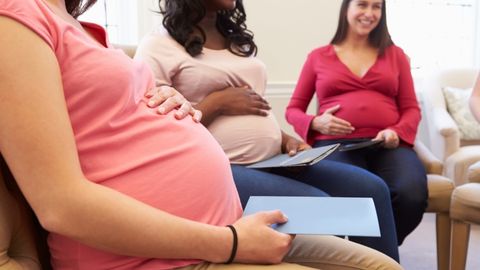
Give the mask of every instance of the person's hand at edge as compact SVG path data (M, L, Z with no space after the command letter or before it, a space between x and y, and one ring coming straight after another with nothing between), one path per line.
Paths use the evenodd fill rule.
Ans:
M268 116L269 112L268 112L271 108L266 100L248 86L244 86L240 87L230 87L217 91L212 92L196 105L195 107L203 112L203 118L201 122L206 126L209 126L218 116L225 115L249 115Z
M333 136L338 135L346 135L352 133L355 129L351 124L351 123L343 119L339 118L333 115L342 107L340 105L336 105L324 111L324 113L320 115L315 117L311 123L311 129L325 135L329 135Z
M175 116L178 119L183 119L190 114L195 122L200 122L202 117L202 111L195 109L189 101L185 99L185 97L172 87L168 86L159 86L161 87L156 87L148 91L145 96L148 100L147 105L151 108L157 107L157 112L160 114L166 114L175 109L176 109Z
M390 149L394 149L398 147L400 142L400 140L397 133L393 130L389 129L383 129L385 130L380 131L377 135L373 140L383 140L383 144L385 148Z
M299 152L311 148L311 146L306 143L305 142L294 137L289 135L282 131L282 153L288 153L288 155L293 156Z
M238 262L247 263L277 264L282 262L283 258L291 248L291 243L294 237L290 235L278 232L271 228L271 224L285 223L288 219L280 210L274 210L276 211L260 212L252 215L246 216L242 218L233 224L237 231L238 241L237 253L234 261Z

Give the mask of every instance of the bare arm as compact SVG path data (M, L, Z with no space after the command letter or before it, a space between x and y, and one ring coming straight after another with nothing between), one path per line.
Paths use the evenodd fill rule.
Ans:
M205 126L210 125L215 119L217 117L221 115L255 115L264 116L268 115L267 110L270 110L270 107L264 99L254 91L246 87L230 87L223 90L213 92L204 98L196 107L196 109L200 110L203 114L201 122Z
M471 95L469 103L470 103L470 108L472 112L472 113L479 123L480 121L480 74L479 74L475 85L473 89L472 95Z
M228 258L232 243L232 235L228 228L206 225L179 218L149 206L113 190L93 183L86 179L81 171L72 130L67 112L58 65L54 54L42 39L21 24L0 16L0 88L0 150L13 173L22 191L44 227L49 231L61 234L97 248L120 254L157 258L195 258L216 262L223 262ZM244 261L276 262L288 251L289 237L272 230L266 225L270 222L284 221L279 213L271 213L236 222L240 243L238 256ZM251 246L256 241L269 248L263 248L259 245ZM284 248L273 250L271 245ZM252 239L251 235L256 235L257 239ZM276 253L271 255L265 251Z

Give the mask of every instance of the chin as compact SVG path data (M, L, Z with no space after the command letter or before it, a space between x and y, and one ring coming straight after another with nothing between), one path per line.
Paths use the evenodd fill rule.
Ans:
M236 0L223 0L224 7L223 9L227 10L231 10L235 9L236 5Z

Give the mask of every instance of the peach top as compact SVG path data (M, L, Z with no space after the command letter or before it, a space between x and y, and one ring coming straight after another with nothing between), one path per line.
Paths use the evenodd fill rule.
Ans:
M63 20L42 0L0 0L0 16L6 16L21 23L42 38L56 56L61 74L65 97L83 172L90 181L109 187L154 207L175 215L199 222L222 226L232 223L242 215L240 202L232 177L228 160L219 145L205 128L188 117L179 121L171 114L162 116L146 106L144 93L154 85L153 76L147 65L131 59L120 50L112 48L107 40L105 31L97 25L83 23L84 27L98 37L98 42ZM170 260L124 256L95 249L64 236L51 233L49 239L53 267L59 269L166 269L198 263L193 260Z
M135 59L145 60L153 69L157 85L168 85L175 88L194 104L200 103L209 93L222 90L228 87L240 87L246 85L263 96L266 88L266 70L264 64L254 57L240 57L227 50L215 50L204 48L202 54L196 57L191 57L180 44L175 41L163 27L159 27L143 39L138 47ZM267 117L252 115L230 116L219 116L208 126L209 130L218 141L232 163L239 164L247 164L263 160L281 152L281 130L272 112Z

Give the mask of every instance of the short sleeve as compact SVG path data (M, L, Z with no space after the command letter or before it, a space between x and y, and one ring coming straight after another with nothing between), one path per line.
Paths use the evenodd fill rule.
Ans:
M54 51L57 38L56 32L57 33L56 29L58 29L55 16L56 16L49 8L46 3L45 3L40 0L24 0L20 1L4 0L0 0L0 16L7 17L20 23L29 28L45 41Z
M164 29L156 31L145 36L140 43L136 51L134 59L143 61L149 65L155 76L155 82L157 86L165 85L172 86L172 79L178 71L183 59L186 57L181 54L186 54L186 53L181 45L175 42Z

